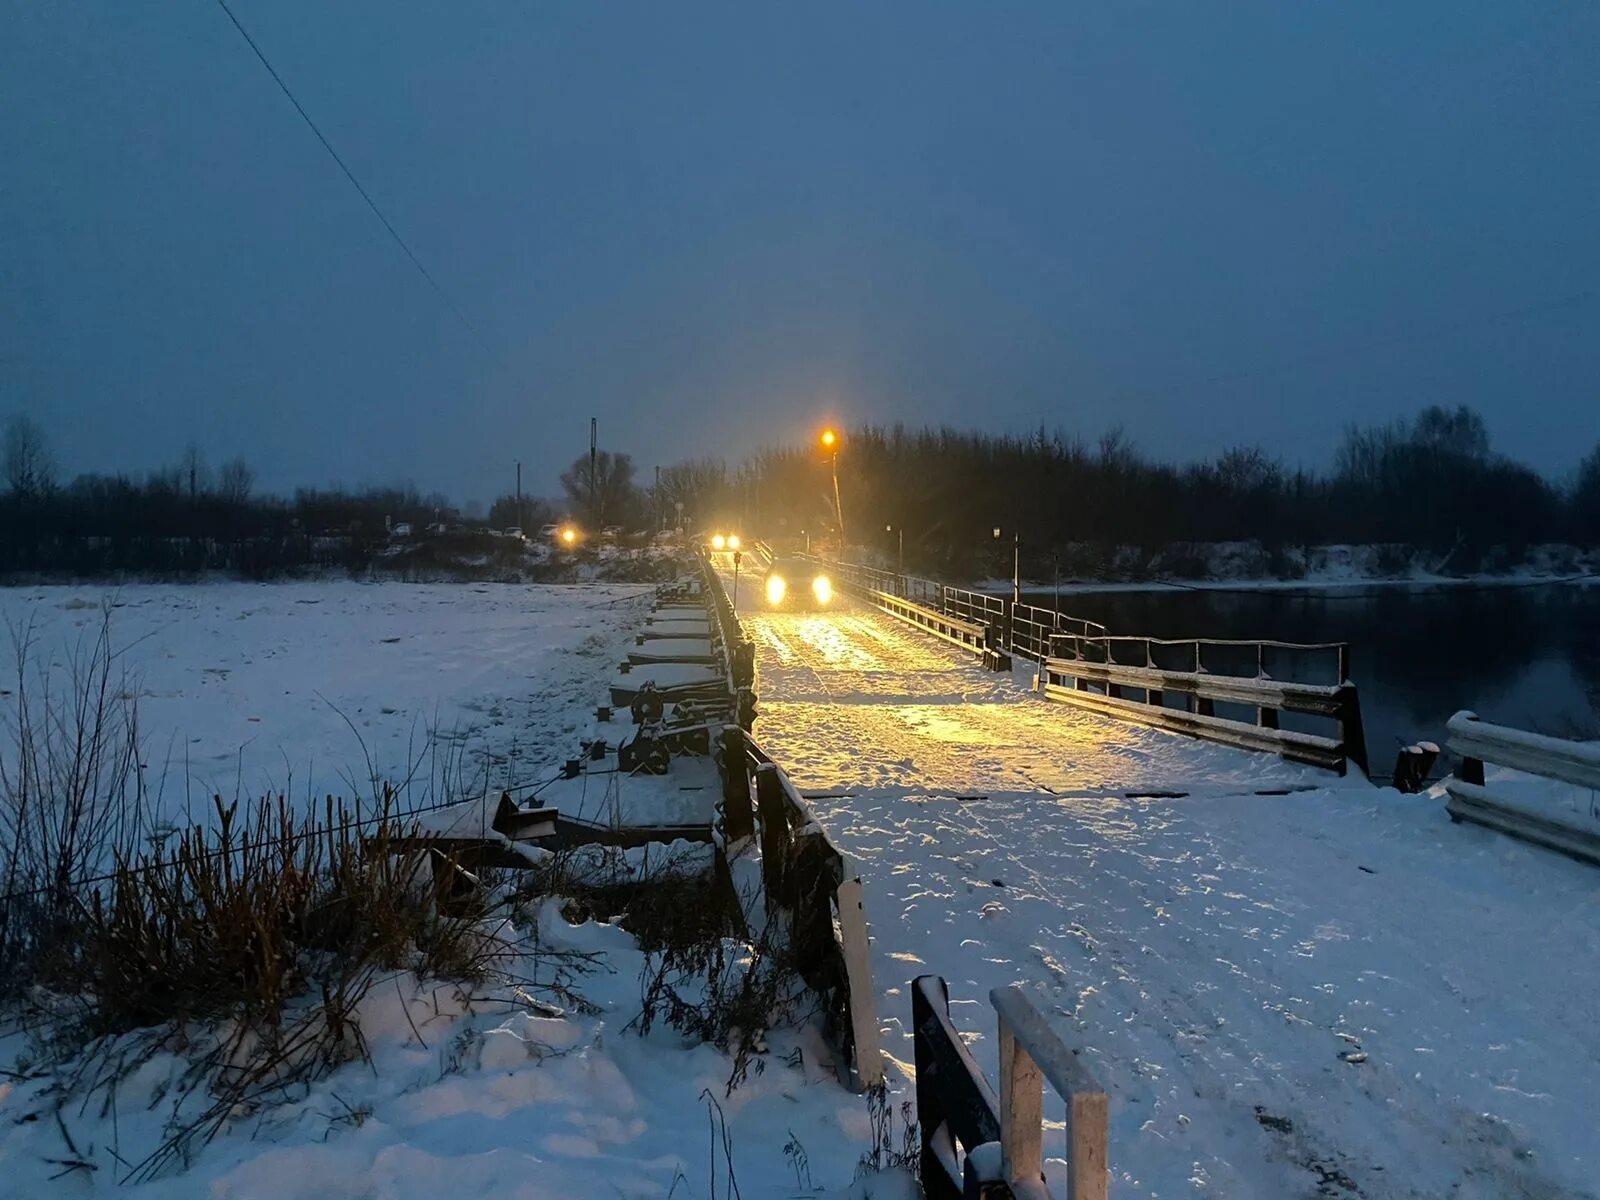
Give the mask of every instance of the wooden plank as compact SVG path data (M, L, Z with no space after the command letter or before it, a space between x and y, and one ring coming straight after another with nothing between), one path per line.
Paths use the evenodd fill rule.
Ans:
M867 590L868 597L882 611L962 650L980 655L984 652L985 627L941 614L935 614L892 596ZM884 601L904 606L907 612L892 606ZM931 621L946 628L937 627Z
M1074 659L1049 658L1044 665L1049 670L1102 684L1112 684L1155 692L1172 692L1206 699L1330 717L1342 716L1348 686L1303 684L1286 681L1177 671Z
M1018 1046L1024 1050L1067 1103L1068 1200L1105 1200L1109 1192L1109 1106L1105 1091L1055 1032L1019 985L991 990L990 996L1003 1028L1009 1028Z
M1257 725L1114 698L1052 682L1046 682L1044 692L1050 698L1093 710L1111 716L1252 750L1280 754L1284 758L1343 773L1346 758L1343 746L1333 739L1292 731L1267 729Z
M1108 1098L1104 1092L1074 1094L1069 1103L1067 1119L1068 1163L1067 1200L1107 1200L1109 1193L1109 1111Z
M1042 1175L1043 1073L1024 1047L1020 1046L1010 1025L1001 1017L999 1023L1000 1115L1003 1173L1006 1181L1037 1179Z
M509 842L484 837L418 834L405 836L366 839L367 848L401 854L417 851L440 855L465 865L514 869L531 869L535 864Z
M932 1112L937 1116L932 1126L948 1123L951 1134L966 1148L1000 1139L997 1097L948 1017L948 1002L942 978L922 975L913 981L913 1029L919 1114Z
M863 1090L884 1082L880 1037L871 972L868 933L864 912L862 885L857 878L844 881L835 892L842 950L849 992L850 1019L855 1051L855 1070L859 1087Z
M1008 1024L1017 1040L1039 1066L1058 1093L1064 1097L1080 1092L1104 1091L1092 1074L1069 1049L1035 1006L1020 985L992 989L989 997L1000 1018Z

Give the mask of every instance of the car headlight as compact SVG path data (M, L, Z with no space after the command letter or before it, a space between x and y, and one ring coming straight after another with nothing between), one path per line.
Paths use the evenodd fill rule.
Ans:
M712 546L714 550L720 551L725 549L727 544L727 540L722 534L716 534L712 539Z
M729 535L726 540L727 548L733 550L739 550L741 547L741 539L736 535Z
M822 604L826 604L830 602L833 595L831 581L824 575L817 575L812 582L812 590L817 601Z
M769 574L765 583L765 591L768 604L777 605L783 601L787 587L786 582L781 576L774 574Z

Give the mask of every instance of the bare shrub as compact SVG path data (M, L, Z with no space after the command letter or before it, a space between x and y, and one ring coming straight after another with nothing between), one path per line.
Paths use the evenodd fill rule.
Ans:
M898 1134L895 1110L889 1100L887 1084L881 1081L867 1089L866 1096L871 1134L871 1148L862 1154L857 1165L857 1178L892 1170L906 1171L914 1178L920 1178L920 1142L917 1121L913 1115L913 1104L908 1100L902 1102L899 1109Z
M71 936L57 939L36 962L33 997L41 997L51 1024L39 1043L43 1059L70 1068L58 1087L58 1105L99 1095L112 1106L118 1084L136 1064L163 1050L182 1050L189 1064L171 1107L168 1135L150 1154L129 1166L127 1179L146 1180L189 1162L193 1152L239 1116L305 1097L311 1084L346 1062L367 1057L357 1011L376 983L403 974L474 984L490 976L511 948L485 924L492 904L486 889L453 898L447 912L434 902L429 853L401 839L408 830L385 811L372 822L339 806L298 817L284 800L264 803L244 812L217 799L215 825L192 825L170 843L119 863L110 881L77 896Z
M67 650L62 660L37 656L32 624L10 627L16 678L0 736L0 947L0 999L12 997L31 979L34 959L68 936L78 917L77 883L134 854L145 831L147 795L141 769L136 685L120 667L112 645L109 606L95 631Z

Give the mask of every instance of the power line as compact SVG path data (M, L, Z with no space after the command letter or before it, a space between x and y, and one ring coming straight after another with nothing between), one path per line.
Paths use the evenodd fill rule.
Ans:
M216 0L219 6L306 124L329 154L366 204L409 260L440 298L485 350L490 350L476 328L413 251L296 97L225 0Z

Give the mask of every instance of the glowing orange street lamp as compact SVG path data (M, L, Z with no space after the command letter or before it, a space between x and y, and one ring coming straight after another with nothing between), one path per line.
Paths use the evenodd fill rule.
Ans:
M835 495L837 523L839 529L841 550L845 543L845 532L837 473L837 457L840 438L831 427L823 430L820 437L821 446L830 453L833 487Z
M562 529L560 533L561 540L566 546L570 547L574 545L577 539L577 532L573 527L569 526Z

